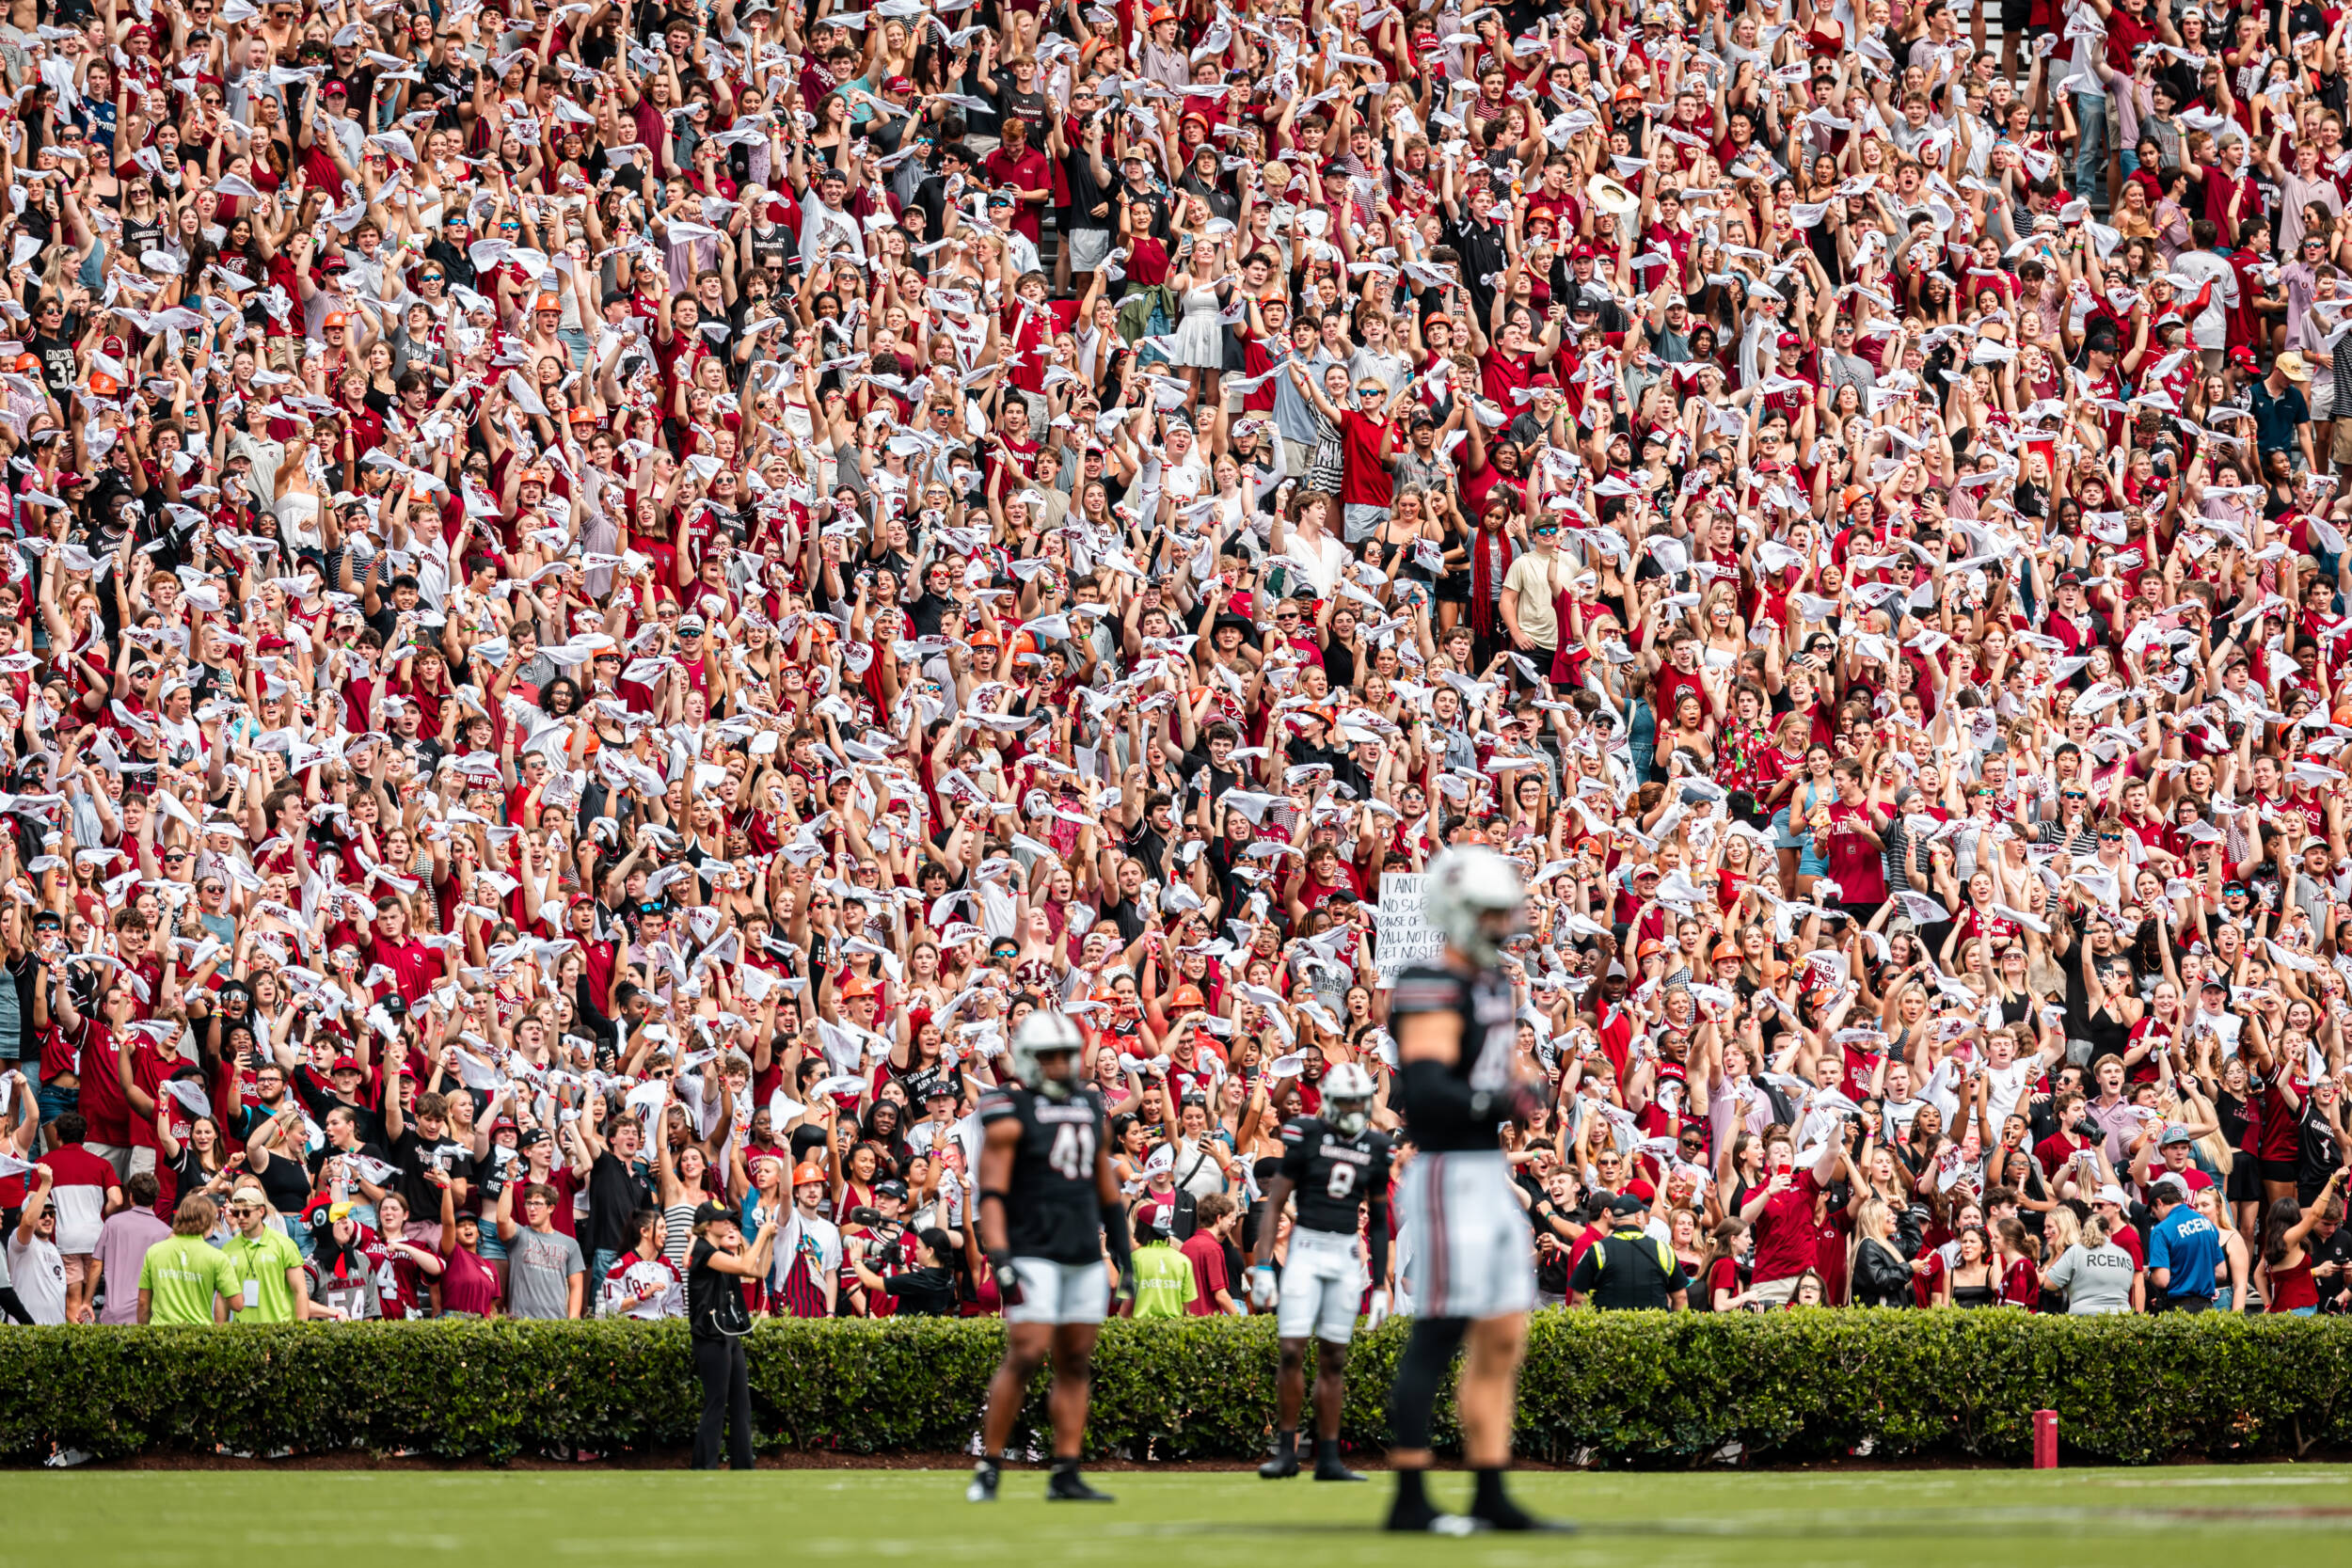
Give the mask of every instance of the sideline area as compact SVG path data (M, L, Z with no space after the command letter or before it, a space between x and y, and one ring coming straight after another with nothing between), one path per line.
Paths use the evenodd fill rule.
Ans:
M775 1471L751 1478L684 1473L142 1473L95 1471L0 1477L0 1506L12 1518L11 1557L164 1568L235 1568L329 1539L344 1564L413 1563L421 1551L502 1549L580 1566L715 1560L714 1553L785 1547L799 1563L908 1560L970 1564L1093 1564L1108 1552L1203 1550L1230 1568L1343 1560L1367 1567L1422 1562L1597 1564L1654 1556L1694 1568L1763 1568L1841 1560L1929 1568L2002 1560L2064 1560L2073 1568L2135 1568L2159 1550L2170 1560L2248 1560L2252 1541L2293 1540L2298 1558L2338 1561L2352 1541L2352 1466L2246 1465L2063 1471L1930 1470L1872 1473L1527 1473L1514 1484L1533 1508L1579 1520L1584 1533L1569 1539L1391 1540L1371 1530L1388 1488L1265 1484L1245 1475L1201 1472L1104 1474L1118 1503L1105 1509L1046 1508L1041 1473L1008 1473L1003 1502L987 1511L961 1503L961 1471ZM1468 1489L1468 1477L1448 1476L1433 1489L1444 1499ZM167 1519L203 1520L202 1529L156 1528Z

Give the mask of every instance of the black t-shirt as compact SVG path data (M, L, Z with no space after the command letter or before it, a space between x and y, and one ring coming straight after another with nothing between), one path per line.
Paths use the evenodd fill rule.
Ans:
M935 595L927 591L902 606L919 636L930 637L939 635L948 611L959 607L953 597Z
M76 351L71 337L49 338L36 334L29 341L28 347L42 362L44 382L51 393L62 400L69 396L76 383Z
M1115 226L1115 214L1109 204L1109 191L1095 179L1091 159L1084 144L1082 128L1080 141L1062 161L1065 177L1071 197L1071 206L1062 210L1067 215L1063 220L1068 230L1108 230Z
M381 1148L388 1138L381 1112L365 1105L352 1104L340 1099L329 1086L324 1085L310 1068L303 1066L291 1076L291 1085L313 1119L324 1126L329 1113L340 1107L352 1113L359 1144L377 1158L384 1158Z
M688 1308L691 1336L697 1339L719 1339L747 1335L751 1326L740 1286L740 1276L718 1271L709 1264L718 1250L707 1240L697 1239L691 1247L688 1275Z
M598 1250L621 1251L633 1241L627 1234L630 1215L650 1202L653 1182L644 1166L628 1164L608 1149L597 1156L589 1172L588 1189L590 1211L586 1231L580 1238L592 1255Z
M463 63L462 56L453 56L451 64L425 64L421 72L437 113L436 129L453 130L461 128L455 105L461 103L470 103L477 71L471 65Z
M1101 917L1112 919L1119 926L1121 942L1132 942L1146 930L1146 923L1141 905L1136 900L1123 897L1115 903L1105 906L1101 912Z
M945 1268L928 1267L884 1276L884 1292L895 1298L897 1316L949 1316L957 1309L952 1275Z
M2315 1102L2306 1098L2299 1127L2297 1163L2298 1202L2308 1205L2315 1201L2330 1172L2342 1164L2343 1148L2328 1120Z
M1240 786L1244 775L1239 768L1219 768L1206 752L1186 754L1181 766L1188 780L1184 804L1187 813L1195 811L1204 792L1213 803L1230 790Z
M411 1216L430 1220L439 1213L440 1189L422 1175L428 1167L436 1167L454 1180L471 1180L473 1160L463 1145L448 1137L428 1141L414 1127L405 1129L392 1146L392 1162L401 1171L399 1186Z
M308 1204L312 1185L309 1170L300 1161L282 1155L272 1155L265 1166L256 1166L252 1172L263 1188L273 1208L280 1213L298 1214Z
M1025 144L1028 149L1041 150L1044 147L1044 132L1048 121L1049 108L1044 94L1035 91L1024 92L1013 87L1009 77L1000 85L996 97L996 110L1000 135L1004 121L1017 119L1025 122L1030 130Z

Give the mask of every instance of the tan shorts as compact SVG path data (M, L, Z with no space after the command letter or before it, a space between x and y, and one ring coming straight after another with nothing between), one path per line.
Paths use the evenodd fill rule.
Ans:
M89 1266L93 1259L93 1254L62 1254L62 1260L66 1282L69 1288L81 1285L87 1279Z
M1801 1275L1753 1285L1751 1291L1755 1300L1763 1304L1778 1306L1788 1304L1792 1298Z
M2333 465L2340 467L2352 466L2352 416L2335 420L2331 427L2329 457Z

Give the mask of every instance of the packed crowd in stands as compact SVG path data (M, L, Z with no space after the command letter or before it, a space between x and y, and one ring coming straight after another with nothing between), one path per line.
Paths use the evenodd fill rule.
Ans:
M0 554L0 1207L13 1323L679 1316L698 1212L714 1203L777 1239L750 1309L793 1318L999 1310L974 1222L978 1106L1032 1009L1077 1019L1134 1214L1142 1316L1240 1312L1283 1129L1343 1063L1392 1082L1386 1001L1399 964L1431 952L1417 878L1443 846L1481 841L1524 867L1534 925L1511 958L1524 1059L1557 1093L1509 1142L1548 1306L1613 1227L1654 1236L1696 1310L1843 1306L2340 1312L2352 1301L2344 1196L2346 541L2352 429L2345 12L2143 0L1578 0L1464 9L1456 1L830 0L17 0L2 27L0 447L15 548Z

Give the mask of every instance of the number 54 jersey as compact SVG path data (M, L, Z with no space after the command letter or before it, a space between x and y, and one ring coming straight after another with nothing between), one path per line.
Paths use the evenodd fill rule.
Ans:
M1097 1090L1078 1087L1068 1101L1056 1101L1019 1085L994 1089L981 1099L977 1113L984 1132L1010 1117L1021 1129L1007 1194L1008 1245L1014 1256L1075 1264L1098 1262L1103 1256L1099 1196L1095 1177L1097 1152L1107 1144L1107 1109Z
M1355 1238L1359 1229L1359 1217L1367 1199L1384 1196L1389 1179L1391 1148L1386 1134L1367 1128L1351 1138L1318 1117L1300 1117L1283 1125L1280 1173L1293 1182L1297 1224L1304 1228Z

